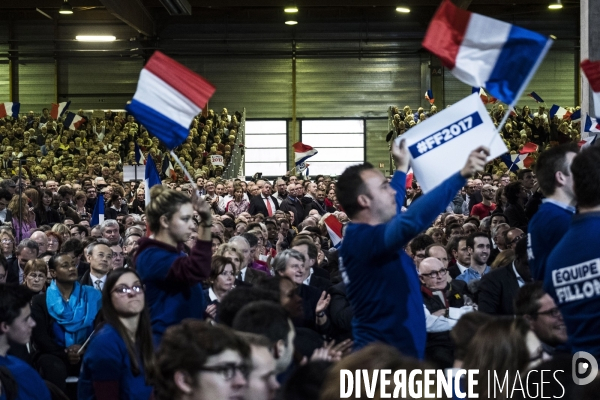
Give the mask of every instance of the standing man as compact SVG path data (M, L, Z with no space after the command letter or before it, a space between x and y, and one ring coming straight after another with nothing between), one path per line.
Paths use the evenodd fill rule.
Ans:
M285 181L281 178L280 178L276 180L276 187L277 191L274 196L280 205L281 205L283 201L287 198L288 194L286 189L286 185Z
M544 280L544 288L553 298L562 313L573 353L581 351L588 352L598 360L600 356L600 342L597 337L600 330L600 293L597 288L600 278L600 247L596 244L600 242L600 147L592 146L583 150L573 160L571 167L574 192L578 203L579 213L573 217L571 224L566 233L547 258Z
M265 217L269 217L273 216L275 212L279 209L279 204L275 197L271 195L271 191L272 187L269 182L264 181L263 185L261 189L261 193L257 196L251 197L250 202L249 213L253 216L261 212Z
M573 179L570 168L578 150L576 144L570 144L551 148L540 154L536 163L536 174L540 188L546 198L542 200L542 204L529 222L528 235L528 250L529 264L533 279L539 281L544 279L546 262L548 255L568 230L575 211L575 205L576 201L573 186Z
M487 264L491 249L491 243L489 237L483 233L473 233L468 236L466 242L470 255L471 262L469 268L466 270L455 279L462 280L468 283L474 280L479 279L485 274L491 271L491 269Z
M491 215L494 210L496 209L496 205L493 201L495 196L495 192L494 187L489 184L485 184L481 190L481 194L482 198L481 202L473 206L469 215L478 217L480 221L487 217Z
M390 184L381 172L368 163L348 167L340 177L335 190L343 208L352 221L347 226L340 252L340 270L347 289L348 298L354 310L353 335L356 348L362 348L370 343L379 341L392 345L406 355L423 359L425 351L426 333L425 319L418 275L413 261L402 249L413 237L430 225L452 200L455 194L465 183L465 179L478 171L482 171L489 151L482 146L471 153L463 169L438 186L402 214L401 210L405 195L405 186L410 157L404 140L400 145L393 143L392 152L397 168Z
M293 212L294 218L292 225L296 226L301 223L304 219L304 209L300 201L297 197L298 188L301 186L295 183L290 183L288 186L288 195L286 199L282 202L281 206L281 210L286 213Z

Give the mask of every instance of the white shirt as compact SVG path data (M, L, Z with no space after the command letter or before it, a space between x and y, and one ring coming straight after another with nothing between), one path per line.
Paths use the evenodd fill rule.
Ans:
M246 280L245 279L245 275L247 268L248 267L243 267L245 268L241 269L239 274L241 278L239 279L242 281Z
M272 215L274 215L276 211L276 207L274 202L271 196L267 197L263 197L265 196L261 194L261 198L264 203L265 203L265 207L267 208L267 214L268 212L268 207L266 203L267 202L269 202L271 206ZM265 217L268 217L270 215L265 215Z
M276 192L275 198L276 198L280 205L284 201L287 196L285 197L280 197L282 196L278 193L280 192Z
M92 286L97 289L97 286L96 281L100 281L100 290L102 290L106 281L107 275L106 275L101 278L97 278L92 274L90 274L90 277L92 281Z
M457 261L456 264L457 265L459 269L461 274L466 270L469 268L465 266L463 266L459 263Z
M209 298L211 302L216 301L218 302L219 301L217 297L212 288L213 287L209 287L208 294L209 294Z
M311 266L309 275L306 280L303 281L303 285L304 284L308 286L310 281L310 279L314 271L314 270Z
M0 210L0 220L4 222L6 221L7 209L8 208L4 208L1 212Z
M457 320L452 319L442 316L438 316L432 315L425 305L423 305L426 319L426 332L442 332L451 330L456 324Z
M518 272L515 265L515 263L513 260L512 267L514 272L516 276L518 284L520 288L524 286L525 285L525 281L524 280Z

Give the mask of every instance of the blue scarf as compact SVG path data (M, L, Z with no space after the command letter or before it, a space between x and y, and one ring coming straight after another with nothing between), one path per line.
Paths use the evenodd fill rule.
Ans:
M93 325L96 316L101 307L102 297L101 292L90 286L81 286L79 282L75 282L73 291L68 302L64 301L58 288L55 281L52 282L46 293L46 299L48 311L50 315L65 331L65 348L75 344L83 344L87 337L88 333Z

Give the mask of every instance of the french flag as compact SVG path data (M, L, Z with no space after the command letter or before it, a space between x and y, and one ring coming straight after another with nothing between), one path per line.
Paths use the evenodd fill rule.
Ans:
M549 115L552 120L556 115L559 119L568 120L569 120L571 116L571 112L560 106L554 104L550 109L549 111Z
M407 173L406 176L405 188L407 188L412 187L412 183L414 178L414 175L412 167L411 167Z
M600 118L600 61L591 61L587 59L582 61L580 65L590 84L593 93L594 113L594 117Z
M161 182L156 165L152 157L149 157L146 164L145 173L145 205L147 206L150 202L150 190L153 186L162 184Z
M68 112L63 124L66 129L74 130L78 130L84 122L83 118L80 116L74 113L70 112Z
M178 180L177 179L177 175L167 154L166 153L163 159L163 163L161 169L161 171L166 178L170 178L174 181Z
M183 143L189 134L189 128L194 117L199 114L206 105L215 90L213 85L191 70L160 52L156 51L141 71L137 89L131 102L126 108L152 134L165 144L168 149L173 149Z
M570 120L573 122L577 122L581 120L581 109L579 109L575 111L570 115Z
M551 45L552 41L549 37L497 20L458 8L449 0L444 0L431 21L422 46L440 58L444 66L450 69L453 75L470 86L483 87L494 97L508 104L514 104L528 84Z
M135 155L135 159L137 164L146 164L146 161L142 151L137 143L135 143L135 147L134 149Z
M329 236L331 240L332 244L336 249L340 247L342 240L342 230L343 226L341 222L337 219L335 215L331 214L324 220Z
M544 103L544 101L537 93L532 91L531 93L527 94L527 96L533 98L536 102L537 103Z
M310 146L304 144L300 142L293 143L293 145L295 156L295 163L297 167L301 165L304 161L318 153L318 151Z
M92 215L90 222L90 226L93 227L100 224L104 222L105 216L105 206L104 197L101 195L99 195L96 200L96 202Z
M586 121L584 127L584 132L600 132L600 120L595 118L592 118L588 115L586 115Z
M536 144L532 142L529 142L522 146L524 147L518 152L522 155L526 155L530 153L537 152L539 148L540 147Z
M3 102L5 103L0 103L0 118L4 118L8 116L10 116L14 118L18 118L18 116L20 108L20 103L16 102Z
M431 89L430 89L425 92L425 99L428 100L431 105L433 105L434 101L434 97Z
M52 106L50 114L52 118L56 120L60 117L62 117L65 112L66 112L68 108L71 103L71 101L66 101L68 102L62 102L57 104L53 103L52 102Z
M499 158L508 166L510 171L516 171L519 169L525 168L523 161L527 158L528 154L510 154L506 153Z
M483 88L472 87L472 93L479 93L479 96L484 104L494 104L498 101L497 99L493 97L488 95Z

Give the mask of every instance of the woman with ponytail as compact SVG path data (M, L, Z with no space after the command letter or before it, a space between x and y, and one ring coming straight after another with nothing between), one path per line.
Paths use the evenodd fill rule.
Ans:
M138 249L136 255L136 268L146 288L145 295L150 312L154 342L158 344L164 332L169 326L177 324L187 318L203 319L205 307L202 284L211 274L211 229L212 217L210 206L194 193L191 198L182 192L168 189L163 186L157 185L151 188L151 200L145 210L147 222L150 230L154 235L150 238L143 238L138 241ZM192 217L195 210L199 216L197 243L190 250L189 256L184 253L184 245L196 227Z

